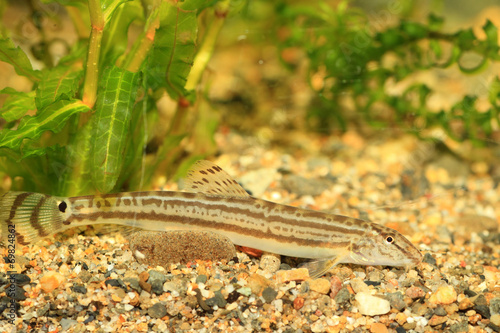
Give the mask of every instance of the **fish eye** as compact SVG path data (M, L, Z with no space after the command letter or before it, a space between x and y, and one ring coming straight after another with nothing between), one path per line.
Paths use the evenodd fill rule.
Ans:
M385 240L388 244L392 244L394 242L394 238L391 236L386 236Z
M64 214L65 210L66 212L67 206L66 202L62 201L58 206L59 211L63 212Z

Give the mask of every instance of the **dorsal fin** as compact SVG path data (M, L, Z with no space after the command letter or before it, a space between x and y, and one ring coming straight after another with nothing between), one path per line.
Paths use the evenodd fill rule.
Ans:
M207 160L199 160L188 170L185 182L185 188L187 191L200 192L208 194L232 197L249 198L250 196L245 190L220 167Z

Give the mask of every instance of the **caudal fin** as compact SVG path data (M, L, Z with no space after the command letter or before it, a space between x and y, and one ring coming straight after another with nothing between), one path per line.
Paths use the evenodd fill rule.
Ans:
M63 229L63 219L58 207L58 202L54 197L44 194L25 192L8 192L0 197L0 216L1 238L2 242L6 244L15 242L22 245L26 245L34 243Z

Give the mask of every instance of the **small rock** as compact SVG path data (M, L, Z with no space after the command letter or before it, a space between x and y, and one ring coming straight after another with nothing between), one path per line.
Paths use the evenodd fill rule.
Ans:
M495 297L490 300L490 312L493 314L500 314L500 297Z
M262 255L260 262L260 266L263 270L271 273L275 273L280 267L281 261L281 256L277 254L266 252L265 251Z
M457 294L455 290L452 286L442 286L438 288L436 292L431 295L429 299L429 302L435 304L450 304L456 301L457 299Z
M8 276L9 280L9 282L12 282L19 286L23 286L30 283L31 281L31 280L28 275L23 274L19 274L15 273L17 274L10 274L12 275Z
M475 305L473 308L476 312L480 314L483 318L490 318L491 316L491 314L488 306L486 305Z
M350 284L352 288L355 293L366 292L364 293L369 293L370 291L369 287L360 279L359 278L355 278L350 281Z
M201 283L205 284L207 281L207 276L205 275L198 275L196 279L196 283Z
M262 295L263 299L264 298L267 303L271 303L276 297L278 294L278 292L272 288L271 287L267 287L263 290Z
M464 311L470 309L474 306L473 302L468 298L464 298L459 304L459 310Z
M390 302L386 300L379 297L373 296L365 292L361 292L356 294L355 298L359 312L363 315L373 316L385 314L389 312L391 307L390 306Z
M423 257L422 262L424 262L434 266L436 266L436 260L428 251L426 254L425 252L424 259Z
M220 308L224 308L227 304L227 302L224 298L220 290L214 292L214 297L210 298L206 300L206 304L211 307L212 307L215 305L216 305Z
M74 284L71 288L74 292L82 294L86 294L87 292L87 291L86 287L82 285Z
M147 273L149 273L149 277L147 282L151 285L151 290L158 295L161 295L163 292L163 284L164 284L166 280L166 276L164 274L154 270L151 270Z
M397 310L399 311L403 310L406 306L402 293L398 292L394 292L396 293L386 293L385 296L389 301L391 306Z
M309 282L310 288L313 291L315 291L322 294L327 294L330 290L331 286L329 281L327 279L321 278L317 278L319 279L312 280Z
M293 302L293 306L295 310L298 310L302 308L304 304L305 301L303 297L297 296Z
M275 276L277 284L278 283L284 283L292 281L303 281L309 278L309 272L307 268L300 268L291 270L284 271L280 271L276 272Z
M421 298L425 296L425 293L422 289L418 287L412 286L406 290L406 296L410 297L412 299Z
M340 305L341 305L349 301L351 295L347 288L343 287L345 288L341 288L339 292L337 294L334 299L337 304Z
M60 321L61 327L63 331L67 331L70 327L75 326L77 323L77 321L72 319L62 318Z
M25 291L21 286L17 285L11 285L8 290L9 290L8 295L13 299L17 301L22 301L26 300ZM14 288L14 292L12 294L12 288Z
M64 277L59 273L54 271L49 271L40 278L40 282L41 288L45 293L49 293L51 292L60 286L60 284L64 281Z
M265 287L269 286L270 282L270 281L261 275L256 273L254 273L248 278L247 282L247 286L251 289L253 294L258 295L263 291Z
M490 322L497 326L500 326L500 314L495 314L490 317Z
M128 283L130 287L139 293L141 292L140 282L138 278L134 277L127 277L122 280L126 283Z
M370 332L375 333L388 333L388 329L387 328L384 324L380 323L375 323L370 326Z
M431 326L435 326L440 325L446 322L447 321L447 317L443 316L433 315L429 321L429 325Z
M454 324L450 326L450 331L453 333L469 332L469 326L467 321L466 320L459 323Z
M443 307L441 306L439 306L434 309L434 314L438 316L446 316L447 314L447 313Z
M342 281L336 276L332 276L331 280L330 278L331 288L330 298L335 298L340 290L342 289Z
M149 316L150 316L153 318L161 318L167 315L167 310L165 306L161 303L157 303L155 304L149 308L147 312Z

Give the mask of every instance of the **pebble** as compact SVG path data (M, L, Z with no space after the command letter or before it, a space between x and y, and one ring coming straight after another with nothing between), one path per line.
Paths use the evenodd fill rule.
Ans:
M379 315L387 314L390 310L390 302L386 300L379 297L373 296L368 293L360 292L355 295L356 304L359 311L363 315L374 316Z
M151 291L159 295L163 293L163 284L164 284L166 280L166 276L162 273L155 270L151 270L147 273L149 273L149 277L147 281L151 286Z
M265 271L272 273L274 273L280 269L281 261L281 256L277 254L266 252L264 252L261 257L259 266Z
M338 293L342 288L342 282L339 277L338 277L334 275L334 277L333 275L330 280L331 288L330 298L335 298Z
M65 279L64 276L57 272L53 271L50 271L46 273L40 278L40 285L42 289L45 293L49 293L58 288Z
M406 290L405 294L412 299L421 298L425 296L425 293L421 288L413 286Z
M310 290L317 292L321 294L327 294L330 290L331 286L330 282L326 279L322 278L320 278L309 281L309 284Z
M339 305L342 305L351 299L350 298L351 295L347 288L343 287L345 288L341 288L337 294L334 298L335 302Z
M457 299L457 294L455 290L452 286L440 286L435 293L431 294L430 299L429 297L429 302L433 304L450 304L456 301Z
M224 308L227 304L227 302L224 298L220 290L214 292L214 297L207 299L206 302L207 305L212 307L215 305L216 305L220 308Z
M278 294L278 292L272 288L271 287L267 287L263 290L262 295L262 296L266 302L266 303L270 303L275 299Z
M65 331L66 331L71 327L76 325L77 323L77 321L72 319L62 318L60 322L62 330Z
M24 274L11 274L9 277L9 282L13 281L10 279L13 279L15 284L19 286L23 286L30 283L31 281L30 277Z
M497 326L500 326L500 314L495 314L490 317L491 324L492 323Z
M167 311L166 306L159 302L157 303L156 303L148 309L147 314L153 318L161 318L167 315Z
M429 321L430 322L428 322L430 326L435 326L440 325L446 322L447 321L447 317L435 315L433 315Z
M385 296L387 300L389 300L391 306L396 309L396 310L401 311L407 306L402 294L399 292L396 292L392 293L386 293Z
M370 326L370 332L375 333L388 333L388 329L387 328L384 324L380 323L375 323Z
M282 271L277 271L275 275L276 282L279 283L284 283L292 281L303 281L307 279L309 279L309 271L305 268L299 268L295 269Z
M264 289L266 287L270 284L270 281L261 275L256 273L254 273L248 278L247 282L247 286L251 289L252 293L256 295L260 295L260 294Z
M490 300L490 310L492 314L500 314L500 297L495 297Z

